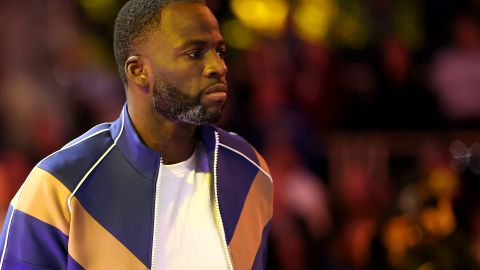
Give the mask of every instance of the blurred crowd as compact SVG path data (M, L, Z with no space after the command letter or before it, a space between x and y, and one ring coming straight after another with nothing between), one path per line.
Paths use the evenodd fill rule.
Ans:
M347 39L335 38L335 29L321 41L304 39L296 33L293 21L289 15L280 35L270 36L254 31L254 41L247 47L230 49L228 55L230 99L220 126L243 136L264 154L270 166L275 185L274 216L271 228L268 268L282 270L323 269L330 270L369 269L461 270L480 269L480 151L473 146L480 141L480 0L369 0L365 1L337 0L338 13L357 10L356 28L346 33ZM43 158L98 123L115 120L124 102L124 90L116 71L112 50L113 19L124 1L95 0L1 0L0 7L0 82L0 222L4 217L7 205L33 166ZM208 4L222 23L235 18L228 1L210 0ZM363 42L348 42L348 37L362 32ZM303 0L287 2L292 7Z

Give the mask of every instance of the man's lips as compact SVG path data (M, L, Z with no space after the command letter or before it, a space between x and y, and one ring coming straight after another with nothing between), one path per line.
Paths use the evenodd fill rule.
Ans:
M227 88L226 84L222 83L217 83L219 84L215 84L207 88L205 92L203 93L206 95L217 93L222 93L226 94L227 92Z
M217 83L207 88L203 94L204 100L205 103L206 101L206 104L223 104L226 102L227 96L227 88L226 84L222 83Z

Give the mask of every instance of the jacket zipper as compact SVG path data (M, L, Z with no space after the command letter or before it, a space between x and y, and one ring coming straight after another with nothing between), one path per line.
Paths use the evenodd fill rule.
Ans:
M157 268L156 265L156 258L158 238L158 231L157 227L158 227L157 221L158 223L159 207L159 203L160 197L159 190L161 182L162 173L163 165L163 160L161 157L160 161L157 178L155 192L155 198L154 217L154 221L152 250L152 254L151 269L154 270Z
M226 241L225 232L223 222L220 211L218 195L217 182L217 173L218 157L219 139L219 135L217 131L215 131L215 144L213 172L214 184L215 206L216 214L218 218L220 225L220 233L224 250L225 255L229 269L234 270L233 264L230 255ZM151 269L154 270L156 269L156 256L155 258L157 248L158 236L157 225L159 212L159 190L161 182L162 173L163 165L163 159L161 159L158 171L158 175L156 185L155 197L154 220L153 238L152 251L152 256Z
M215 131L215 143L213 173L214 182L215 204L216 214L217 214L220 225L220 233L224 250L225 255L229 269L232 270L234 269L233 265L228 248L228 246L226 240L225 232L223 222L221 215L219 204L217 185L217 173L218 157L219 139L219 135L217 131Z

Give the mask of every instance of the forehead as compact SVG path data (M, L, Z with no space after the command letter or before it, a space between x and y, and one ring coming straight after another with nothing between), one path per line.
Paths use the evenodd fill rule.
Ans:
M173 4L166 7L162 10L159 34L164 38L177 44L184 42L191 39L199 39L207 41L216 41L222 39L219 28L218 22L207 6L201 4L191 3L187 3L183 4Z

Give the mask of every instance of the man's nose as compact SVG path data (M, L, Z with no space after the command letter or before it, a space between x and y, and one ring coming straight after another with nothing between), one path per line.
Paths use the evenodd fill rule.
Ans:
M204 76L210 78L218 79L220 78L224 78L228 70L225 63L224 59L219 56L217 52L212 51L208 53L207 60L204 71Z

